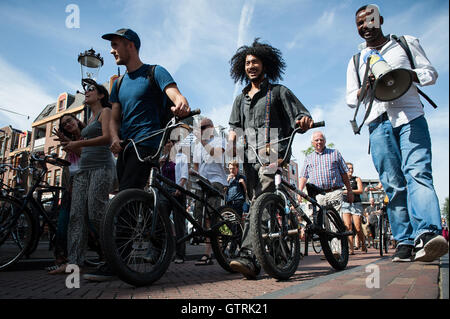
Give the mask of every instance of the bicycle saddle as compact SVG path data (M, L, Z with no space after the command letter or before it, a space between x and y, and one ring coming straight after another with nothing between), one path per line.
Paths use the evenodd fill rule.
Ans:
M314 198L318 195L324 195L326 194L325 190L315 185L310 183L306 183L306 186L307 192L310 197Z
M223 195L215 188L212 185L207 179L203 177L197 172L193 170L189 170L189 174L197 178L196 182L200 187L202 191L203 192L209 196L219 197L223 199L224 199L224 195Z

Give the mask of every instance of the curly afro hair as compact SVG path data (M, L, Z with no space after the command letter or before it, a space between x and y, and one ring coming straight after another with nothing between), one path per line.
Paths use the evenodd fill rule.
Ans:
M241 46L230 60L231 67L230 74L235 83L239 82L248 84L249 80L245 72L245 63L247 55L252 55L257 57L262 61L263 67L263 71L268 79L272 82L276 82L279 80L283 80L282 75L286 66L286 65L282 57L281 51L268 44L258 42L259 38L256 38L251 46Z

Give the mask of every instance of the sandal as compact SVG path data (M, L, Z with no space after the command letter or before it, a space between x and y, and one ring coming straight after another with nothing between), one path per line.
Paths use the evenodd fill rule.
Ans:
M68 265L69 264L63 264L59 266L56 269L52 270L51 270L47 273L51 275L66 274L66 269Z
M204 255L194 264L197 265L212 265L213 263L211 256L205 255Z
M52 271L53 271L59 268L61 265L55 264L56 265L49 266L44 268L45 270L49 272Z

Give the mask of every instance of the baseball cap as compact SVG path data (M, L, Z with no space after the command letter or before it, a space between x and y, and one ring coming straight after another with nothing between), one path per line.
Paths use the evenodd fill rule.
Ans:
M140 39L136 32L130 29L124 28L122 28L113 33L111 33L105 34L101 37L106 40L111 40L115 36L119 36L124 38L134 43L137 50L139 50L140 46Z

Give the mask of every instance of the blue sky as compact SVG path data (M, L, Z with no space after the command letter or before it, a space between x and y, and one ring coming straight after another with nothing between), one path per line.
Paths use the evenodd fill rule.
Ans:
M98 79L103 82L118 71L110 52L109 42L101 39L101 35L125 27L133 28L141 37L141 58L145 63L164 65L173 76L192 107L201 109L203 114L212 118L215 123L226 127L235 95L241 88L233 83L229 75L229 61L239 45L251 43L256 36L282 50L287 67L282 83L291 89L312 114L315 120L325 120L327 125L323 130L329 142L333 142L347 161L354 162L356 175L366 178L376 178L377 174L367 153L368 143L367 129L359 136L354 136L349 124L354 112L345 105L345 77L347 64L361 42L354 23L354 11L366 2L361 1L273 0L175 0L129 1L125 0L97 1L2 1L0 3L0 27L3 31L0 49L0 107L31 116L29 120L22 116L0 111L0 127L9 125L22 130L31 129L31 123L44 106L55 101L60 93L67 91L73 93L80 88L80 68L77 60L78 54L92 47L104 57L105 62ZM436 190L441 204L449 192L448 152L449 148L449 2L442 0L412 1L376 1L385 20L383 30L385 34L406 34L418 37L429 58L440 74L436 85L423 89L440 107L436 110L424 103L433 143L433 167ZM304 160L301 151L309 146L311 133L296 137L293 154L301 166ZM66 6L70 4L76 4L80 11L80 28L66 28L67 16Z

